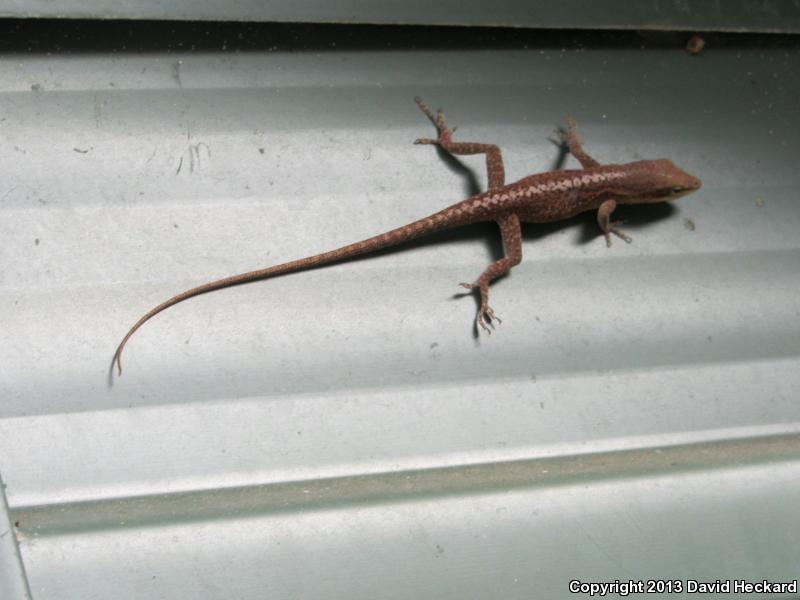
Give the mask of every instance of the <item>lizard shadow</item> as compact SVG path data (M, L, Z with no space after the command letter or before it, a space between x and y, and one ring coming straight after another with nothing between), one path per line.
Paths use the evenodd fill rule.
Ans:
M590 211L571 218L552 223L538 224L523 224L521 230L523 242L531 242L563 230L578 227L578 234L572 245L580 246L595 242L603 236L596 219L596 212ZM446 231L436 234L418 245L424 245L459 240L471 240L482 239L487 246L491 263L505 256L503 246L495 224L487 222L465 227L455 232ZM677 212L677 208L667 203L632 206L620 206L613 215L624 223L623 229L629 233L637 230L651 223L664 219ZM481 302L479 290L466 290L452 294L451 299L456 300L469 296L474 297L476 313L480 308ZM476 340L480 338L480 331L477 322L473 325L473 336ZM492 284L499 282L510 274L508 272L493 280ZM621 239L613 238L615 243L625 245ZM494 328L494 321L489 324Z
M679 210L673 205L666 202L651 204L642 204L634 206L628 205L621 205L614 211L613 219L623 221L622 230L629 232L639 230L650 224L668 218ZM574 220L581 221L581 227L575 245L582 245L591 242L597 238L602 237L602 233L598 225L595 212L589 212L578 216ZM561 223L565 226L569 225L571 219ZM615 241L623 242L616 237Z
M591 243L604 236L597 222L596 211L588 211L570 218L551 223L533 224L522 224L522 236L524 241L534 241L562 230L577 228L578 234L572 243L575 247ZM622 229L627 232L637 231L652 223L665 219L678 212L678 208L669 203L661 202L652 204L628 205L620 205L613 213L613 220L619 220L623 222ZM624 243L617 238L613 238L615 242Z
M524 241L533 241L564 229L580 226L580 233L574 245L584 245L602 236L594 211L588 211L579 215L552 223L522 224L522 236ZM651 204L641 204L634 206L621 204L613 213L613 219L622 220L628 229L635 230L650 223L667 218L679 210L672 204L665 201ZM437 154L450 170L461 175L465 180L465 195L472 196L482 192L475 170L450 153L436 146ZM557 148L557 153L548 171L562 170L570 153L568 145L560 140L548 138ZM462 237L466 233L472 237L471 230L485 229L494 225L485 223L461 229L457 232L447 231L431 236L432 243L441 243L446 238ZM503 248L498 236L490 234L487 238L492 260L497 260L503 256ZM556 132L566 132L562 127L557 127ZM458 296L470 295L471 291ZM421 244L429 243L425 240Z
M113 388L114 384L114 369L116 357L116 353L112 358L107 372L107 379L106 383L108 389Z
M602 233L598 225L595 211L588 211L570 218L551 223L533 224L522 224L522 241L534 241L562 230L578 227L578 237L573 243L577 246L588 244L602 237ZM504 257L504 250L495 223L486 222L468 226L455 230L448 230L436 233L424 239L411 242L410 247L420 247L448 242L482 239L486 245L491 263ZM665 219L678 211L671 203L660 202L634 206L620 205L614 213L614 219L623 221L625 229L634 231L650 223ZM436 152L447 167L464 178L465 194L471 196L482 192L476 172L455 156L437 146ZM569 148L564 142L550 138L559 150L549 170L563 169L569 154ZM471 295L476 302L476 311L480 309L481 301L478 289L454 293L450 299L457 300ZM477 321L473 328L473 337L477 339L481 336ZM494 283L506 278L508 272L492 281ZM564 131L560 127L555 131Z
M497 234L497 227L493 222L475 224L454 230L439 232L423 240L412 242L414 246L420 247L450 241L482 239L487 246L490 264L504 256L504 251L501 238ZM480 186L479 180L474 169L467 165L460 159L440 147L436 146L437 155L449 170L461 176L464 180L464 192L465 197L476 195L484 191ZM558 140L550 139L558 148L558 153L549 170L562 169L570 150L566 144ZM476 289L453 293L450 300L459 300L469 296L474 297L476 313L480 309L481 303L480 292ZM522 230L523 240L533 237L537 238L560 228L560 226L550 227L551 231L541 232L535 236L530 236L525 226ZM473 339L480 339L480 329L476 320L472 328ZM492 281L496 282L505 278L508 272ZM494 321L500 319L494 319L490 321L490 326L494 329ZM476 280L481 274L477 273L470 281Z
M450 171L460 175L464 180L464 198L482 193L484 190L481 188L478 177L474 169L466 164L455 156L438 146L435 146L435 151L440 159ZM569 149L568 145L560 141L550 138L548 138L553 144L557 146L558 152L549 169L550 171L562 169L569 154ZM563 128L558 127L555 131L564 132Z
M436 153L441 160L449 170L461 176L464 180L464 197L474 196L482 192L478 178L474 169L470 167L456 157L440 147L435 145Z

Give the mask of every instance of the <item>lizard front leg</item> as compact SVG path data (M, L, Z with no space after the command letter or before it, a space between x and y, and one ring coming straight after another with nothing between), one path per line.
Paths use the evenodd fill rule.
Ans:
M627 242L631 244L632 238L620 230L618 226L624 223L624 221L610 221L610 216L617 206L617 201L610 199L603 202L598 209L597 217L598 223L606 239L607 247L611 246L611 235L612 233Z
M468 289L480 289L481 305L476 318L476 328L480 327L491 335L489 325L493 319L502 322L494 313L488 303L489 297L489 285L491 281L499 277L521 262L522 255L521 231L519 217L515 214L509 214L498 217L497 222L500 227L505 256L491 264L481 275L476 283L461 283L460 285Z
M437 139L422 138L415 140L414 144L428 144L437 145L451 154L456 155L473 155L482 153L486 155L486 164L489 190L496 189L504 186L505 181L504 166L501 152L499 147L493 144L456 142L451 141L454 130L446 126L444 114L440 109L436 116L419 97L415 97L415 101L424 114L428 117L437 129L438 135Z
M575 119L571 117L567 117L566 121L567 127L566 131L559 128L558 133L563 143L566 144L570 152L580 163L583 168L590 168L600 166L600 163L590 156L583 150Z

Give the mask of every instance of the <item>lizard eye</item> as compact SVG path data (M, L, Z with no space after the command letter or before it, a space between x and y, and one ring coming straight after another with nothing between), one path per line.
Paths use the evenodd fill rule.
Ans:
M679 186L675 186L670 189L670 194L678 194L684 191L682 187Z

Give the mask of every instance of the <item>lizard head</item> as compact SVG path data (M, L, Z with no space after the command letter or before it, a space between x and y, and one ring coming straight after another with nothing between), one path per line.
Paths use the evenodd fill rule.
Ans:
M652 203L673 200L690 193L700 188L703 183L697 178L687 173L665 158L657 160L645 160L630 164L630 178L626 183L626 192L620 195L623 203Z

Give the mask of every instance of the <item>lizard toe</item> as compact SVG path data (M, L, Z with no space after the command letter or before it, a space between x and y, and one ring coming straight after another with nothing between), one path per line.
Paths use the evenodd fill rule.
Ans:
M478 312L476 319L476 324L479 328L484 330L487 334L491 335L494 320L500 323L502 322L500 318L496 316L492 308L487 305L483 305Z
M618 226L624 223L626 221L615 221L609 223L608 227L604 231L604 236L606 240L607 247L611 247L611 234L613 234L626 242L630 244L632 241L632 237L623 232Z

